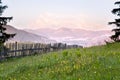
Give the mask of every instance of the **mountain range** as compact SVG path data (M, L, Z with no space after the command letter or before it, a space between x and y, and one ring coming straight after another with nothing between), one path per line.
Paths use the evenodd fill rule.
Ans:
M81 29L66 28L64 27L56 29L48 28L42 28L34 30L30 29L23 29L25 30L18 29L12 26L8 25L4 27L8 28L7 29L7 31L5 32L10 33L16 33L16 36L8 41L9 42L28 42L43 43L53 43L60 42L70 44L75 44L84 46L88 46L99 45L105 44L105 40L108 41L110 41L110 38L109 38L113 33L112 34L111 30L105 30L97 31L93 31Z
M77 44L85 46L89 46L98 45L105 44L105 40L108 41L110 41L110 38L109 38L113 33L112 34L111 30L107 30L95 31L87 30L76 28L77 29L71 28L67 28L64 27L56 29L47 28L43 28L34 30L26 29L25 31L33 33L38 35L42 35L51 38L49 39L53 39L59 42L62 42L70 44Z
M3 27L7 28L6 32L11 34L15 33L16 34L14 38L11 39L7 42L17 42L15 41L20 42L29 42L42 43L52 43L56 42L56 41L43 36L35 34L29 32L23 31L25 30L16 29L15 27L8 25Z

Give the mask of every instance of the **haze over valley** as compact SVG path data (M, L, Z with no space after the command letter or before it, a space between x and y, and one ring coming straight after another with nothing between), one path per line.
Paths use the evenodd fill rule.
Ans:
M105 44L105 42L103 41L108 40L109 42L110 38L109 38L112 33L110 30L106 30L94 31L81 29L77 28L76 29L61 27L63 28L54 29L48 28L44 28L33 30L25 30L25 31L39 35L42 35L54 40L58 41L56 42L61 42L69 44L74 44L86 46L98 45Z

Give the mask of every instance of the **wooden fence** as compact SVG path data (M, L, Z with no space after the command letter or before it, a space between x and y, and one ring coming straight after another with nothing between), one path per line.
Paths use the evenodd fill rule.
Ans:
M0 59L3 58L18 57L27 56L31 55L40 54L48 52L61 50L66 49L73 48L77 48L80 46L74 45L68 45L61 43L48 44L36 43L19 43L15 42L17 43L6 43L4 48L1 52L0 55Z

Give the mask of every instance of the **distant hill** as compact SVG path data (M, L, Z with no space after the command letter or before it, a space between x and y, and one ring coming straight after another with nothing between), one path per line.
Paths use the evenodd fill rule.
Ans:
M9 25L6 25L8 26L4 26L7 28L6 32L9 33L16 33L16 36L8 41L9 42L13 42L17 41L18 42L33 42L46 43L53 43L57 41L53 40L52 40L46 37L39 35L28 32L25 32L27 31L17 29Z
M77 28L79 29L66 28L62 27L64 28L54 29L45 28L34 30L25 30L27 31L38 35L42 35L50 37L52 39L54 39L58 41L67 43L72 44L78 44L87 46L94 45L104 44L104 40L110 40L109 36L113 33L109 30L94 31L87 30L81 29Z

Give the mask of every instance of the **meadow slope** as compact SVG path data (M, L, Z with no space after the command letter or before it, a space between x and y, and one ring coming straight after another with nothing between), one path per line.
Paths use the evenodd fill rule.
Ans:
M101 46L88 48L80 49L73 49L56 52L53 52L45 54L40 55L30 56L22 58L16 59L18 58L11 59L4 61L0 62L0 80L120 80L120 43L114 43L105 46Z

